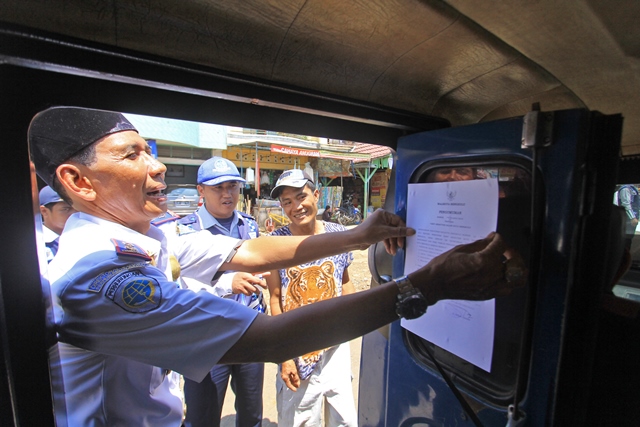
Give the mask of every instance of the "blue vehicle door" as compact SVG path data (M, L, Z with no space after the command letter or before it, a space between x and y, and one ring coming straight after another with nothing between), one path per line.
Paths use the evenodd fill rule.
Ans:
M416 134L399 139L395 164L394 211L406 219L409 184L433 182L437 174L469 175L474 179L497 178L499 193L497 230L509 244L523 255L530 271L527 286L495 300L495 324L490 367L483 369L404 328L399 321L365 336L363 340L358 409L360 426L505 426L588 425L606 412L595 413L593 408L603 403L601 395L596 403L594 387L601 373L595 372L601 295L609 292L623 253L618 214L612 203L618 163L622 117L583 110L567 110L554 112L534 111L523 117ZM379 264L373 275L380 280L403 275L405 256L403 250L390 261L376 252L370 261L388 265L388 272ZM450 325L444 321L436 326L445 332Z

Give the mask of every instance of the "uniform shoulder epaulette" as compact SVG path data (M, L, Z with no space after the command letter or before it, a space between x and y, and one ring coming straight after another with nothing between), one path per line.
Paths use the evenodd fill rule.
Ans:
M130 256L142 259L146 261L151 261L152 257L143 249L139 246L135 244L112 238L111 240L114 245L116 253L120 256Z
M155 226L159 226L168 222L175 221L180 219L180 217L174 213L170 211L167 211L162 215L156 218L151 221L151 224Z
M179 223L185 225L190 225L194 224L198 222L198 218L196 214L192 212L192 214L187 215L179 219Z
M242 217L247 218L251 220L256 221L256 219L252 216L251 215L241 211L238 211L238 212Z

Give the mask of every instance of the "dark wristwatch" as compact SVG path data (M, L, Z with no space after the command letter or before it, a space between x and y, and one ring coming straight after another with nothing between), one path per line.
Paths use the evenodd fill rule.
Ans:
M405 275L393 280L398 287L399 293L397 297L396 312L400 318L413 319L420 317L425 313L429 304L421 292L413 286L407 276Z

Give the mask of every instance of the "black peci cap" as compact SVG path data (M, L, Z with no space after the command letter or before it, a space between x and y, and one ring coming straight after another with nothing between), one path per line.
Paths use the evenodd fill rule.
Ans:
M104 137L114 133L130 130L137 131L133 125L120 113L75 107L52 107L37 114L31 122L28 132L28 136L31 158L35 165L37 174L49 185L51 185L58 166L84 148Z

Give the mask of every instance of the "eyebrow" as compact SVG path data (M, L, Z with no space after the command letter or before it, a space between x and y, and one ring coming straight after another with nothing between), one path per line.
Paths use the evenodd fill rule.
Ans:
M131 143L121 147L121 151L124 152L132 151L136 151L139 149L140 145L136 143ZM146 142L142 147L144 151L149 151L152 149L151 148Z
M306 196L305 189L304 185L302 188L298 189L299 191L293 195L294 198L298 198L302 195Z

